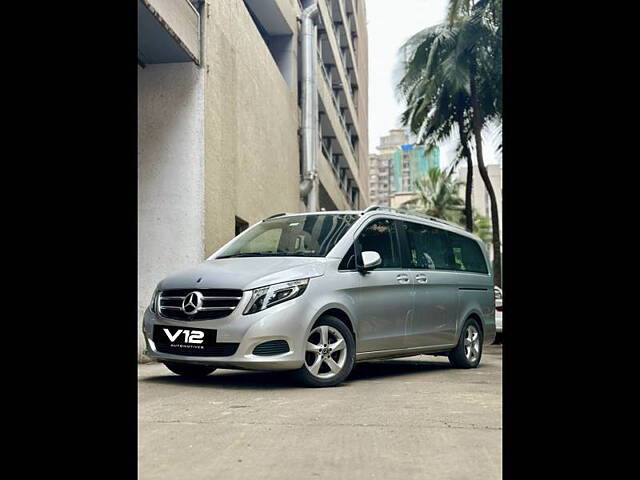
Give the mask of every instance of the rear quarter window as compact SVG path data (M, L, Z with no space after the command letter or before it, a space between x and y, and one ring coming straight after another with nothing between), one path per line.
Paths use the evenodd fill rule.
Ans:
M453 264L453 269L459 271L466 271L470 272L488 274L488 269L483 252L480 246L474 239L450 232L448 232L449 238L449 242L452 254Z

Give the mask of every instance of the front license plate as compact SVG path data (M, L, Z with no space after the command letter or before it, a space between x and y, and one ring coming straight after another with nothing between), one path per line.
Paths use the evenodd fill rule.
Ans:
M217 331L209 329L198 329L170 326L154 325L154 342L163 351L187 354L191 352L195 354L205 351L216 344Z

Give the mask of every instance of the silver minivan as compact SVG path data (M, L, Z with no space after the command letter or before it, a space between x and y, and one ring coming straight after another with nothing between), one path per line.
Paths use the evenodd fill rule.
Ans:
M268 370L290 370L306 385L317 387L336 385L346 379L357 361L418 355L447 355L453 367L476 368L480 362L484 345L493 341L496 333L493 282L487 254L481 240L457 226L437 219L400 212L376 205L363 211L341 211L273 215L242 232L199 265L166 278L159 283L144 315L143 328L147 355L165 364L173 373L191 377L207 376L217 368Z

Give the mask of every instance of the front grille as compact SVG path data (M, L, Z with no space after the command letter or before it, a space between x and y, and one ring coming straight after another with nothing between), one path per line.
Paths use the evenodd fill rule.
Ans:
M156 346L157 351L165 353L180 355L199 356L224 357L234 355L238 348L239 343L216 343L216 344L199 349L158 344Z
M273 340L262 343L254 348L253 353L254 355L267 356L275 355L289 352L289 347L288 343L284 340Z
M188 289L173 289L160 292L158 303L159 312L162 317L180 320L207 320L223 318L227 316L235 309L242 297L242 290L228 289L202 289L198 290ZM200 292L203 296L203 304L201 310L194 314L188 314L182 311L182 303L185 297L190 293L195 291Z

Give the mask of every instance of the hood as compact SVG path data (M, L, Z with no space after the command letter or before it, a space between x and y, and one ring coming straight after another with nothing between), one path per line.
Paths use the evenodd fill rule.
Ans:
M217 288L246 290L277 283L304 278L316 277L324 274L326 266L326 258L316 257L240 257L236 258L214 259L206 261L194 267L181 271L166 278L157 285L160 290L173 289L196 289Z

